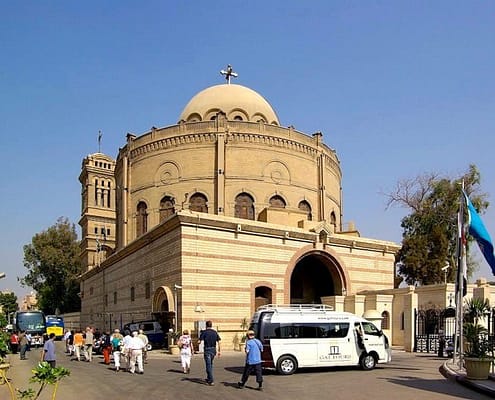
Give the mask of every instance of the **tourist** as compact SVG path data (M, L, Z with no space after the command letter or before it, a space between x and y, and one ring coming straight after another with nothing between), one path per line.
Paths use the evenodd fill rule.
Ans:
M19 349L19 337L17 333L17 331L13 331L10 338L10 347L12 354L17 354L17 353Z
M215 385L214 384L213 367L213 361L218 351L219 357L221 352L220 347L220 343L221 339L217 332L212 328L212 320L206 321L206 330L202 331L199 338L199 344L203 343L204 349L204 358L206 370L207 377L206 378L206 383L211 386Z
M241 379L238 383L238 388L243 388L246 383L248 379L250 374L254 371L256 374L256 381L258 384L258 390L262 390L263 379L262 374L262 365L261 354L263 347L261 341L256 338L254 331L250 330L247 333L247 341L245 347L246 361L243 373Z
M133 374L135 373L136 361L138 366L138 374L144 374L143 361L143 354L142 350L144 346L143 342L138 336L138 332L133 330L132 336L128 343L130 355L130 367L129 372Z
M143 362L146 363L147 363L147 347L149 343L148 337L147 336L144 332L143 329L139 329L138 333L138 337L143 341L144 345L143 350Z
M92 360L92 356L94 340L94 335L91 327L87 327L86 329L85 336L85 340L84 345L85 343L84 355L87 362L91 362Z
M184 373L186 374L190 372L191 359L194 351L192 340L188 330L185 329L179 339L177 343L180 349L180 355L182 368Z
M22 360L26 360L26 353L28 345L28 339L26 335L26 333L24 330L20 332L19 337L19 341L20 359Z
M101 342L102 349L102 353L104 358L104 363L107 365L111 364L110 363L110 355L112 351L111 337L110 332L109 330L106 330Z
M122 341L122 348L121 352L124 357L126 364L126 370L129 371L130 367L130 359L131 355L130 346L131 333L129 330L125 330L124 333L124 337Z
M111 338L111 340L115 370L117 373L120 369L120 360L123 343L123 337L119 329L115 329L113 334Z
M46 341L43 348L41 359L41 361L45 361L53 368L57 367L56 366L55 344L54 342L55 338L55 335L52 331L49 336L49 340Z
M73 343L76 358L79 362L81 359L81 351L84 347L84 337L82 332L80 329L74 334Z
M65 344L65 353L66 353L70 354L69 345L69 339L71 335L71 331L68 329L64 332L63 340Z

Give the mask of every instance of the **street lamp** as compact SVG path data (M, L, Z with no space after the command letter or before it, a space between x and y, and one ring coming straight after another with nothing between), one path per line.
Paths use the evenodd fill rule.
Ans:
M3 272L1 273L0 274L0 279L7 277L5 276L7 275Z
M444 272L444 282L446 285L447 281L447 278L448 270L450 267L450 265L448 261L447 260L445 266L440 269Z

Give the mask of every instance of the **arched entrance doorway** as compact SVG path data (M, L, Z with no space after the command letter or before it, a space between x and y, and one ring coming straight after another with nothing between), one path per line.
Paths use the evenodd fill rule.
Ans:
M321 251L316 251L305 254L298 260L292 272L290 280L290 304L322 304L322 297L340 295L345 294L345 290L346 284L344 275L341 268L334 258L328 253Z
M163 331L167 337L169 330L173 327L173 323L175 315L173 296L172 292L167 286L162 286L157 288L154 294L153 299L152 310L152 314L156 320L160 323ZM165 341L168 343L168 340Z

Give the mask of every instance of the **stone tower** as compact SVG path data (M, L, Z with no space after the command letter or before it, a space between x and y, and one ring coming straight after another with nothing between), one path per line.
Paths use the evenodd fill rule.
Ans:
M81 253L81 261L85 271L99 266L115 249L115 222L116 218L115 183L114 173L115 167L115 160L102 153L93 153L83 159L81 173L79 177L81 184L82 208L79 224L82 228Z

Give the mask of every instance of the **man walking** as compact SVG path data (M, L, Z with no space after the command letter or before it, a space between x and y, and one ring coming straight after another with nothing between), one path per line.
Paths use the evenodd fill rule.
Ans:
M21 331L19 335L20 356L21 361L22 360L26 360L26 353L28 345L28 340L25 331Z
M87 327L86 329L85 336L85 350L84 355L87 362L91 362L92 360L92 354L93 350L94 338L93 331L91 327Z
M129 372L134 374L135 372L136 361L138 365L138 374L144 374L143 361L143 354L144 342L138 336L138 332L133 330L131 339L129 340L130 362L130 368Z
M213 366L213 361L217 353L220 357L221 350L220 347L220 343L221 339L217 332L212 328L212 321L206 321L206 330L202 331L199 338L199 344L203 343L204 349L204 357L207 377L205 382L212 387L214 385ZM219 350L217 351L217 345Z
M55 339L55 335L52 331L49 336L49 340L45 342L42 354L41 361L45 361L49 363L52 368L55 368L56 364L55 345L54 341Z
M246 358L246 362L241 380L237 383L239 388L243 388L247 381L252 371L254 370L256 374L256 381L258 384L258 390L262 390L263 377L262 376L262 365L261 354L263 347L261 341L256 338L254 331L250 330L247 333L247 341L245 347Z

